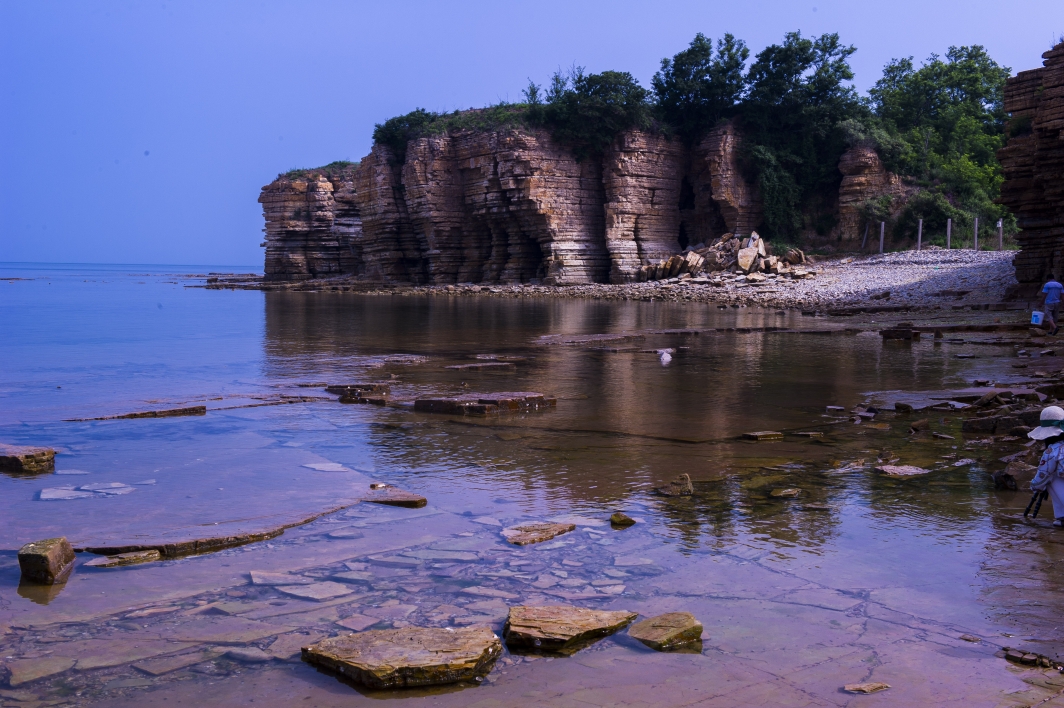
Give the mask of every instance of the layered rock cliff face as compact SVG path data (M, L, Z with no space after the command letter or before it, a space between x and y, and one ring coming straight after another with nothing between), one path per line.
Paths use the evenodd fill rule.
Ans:
M761 220L758 192L743 180L736 161L740 138L730 123L719 128L691 151L663 136L634 131L622 135L600 160L580 161L542 130L513 129L484 132L464 131L412 140L401 165L387 147L378 144L354 171L314 171L281 178L264 188L260 198L266 220L267 278L285 281L345 274L373 282L445 284L463 282L539 282L559 284L633 281L641 265L669 257L689 245L712 242L725 232L747 234Z
M852 243L864 238L862 223L861 208L866 201L885 196L894 197L893 211L898 212L915 189L904 184L901 177L887 170L873 147L855 146L844 153L840 159L839 169L843 176L839 191L837 212L838 220L836 231L840 240Z
M1042 283L1050 273L1060 276L1064 270L1064 42L1042 55L1044 60L1042 68L1022 72L1009 80L1005 90L1005 108L1012 116L1009 124L1010 140L997 154L1005 175L1000 201L1016 215L1021 231L1017 236L1021 249L1015 260L1017 280L1021 283Z
M299 171L285 175L263 188L258 201L262 204L266 222L265 277L269 280L299 280L318 277L326 277L355 272L358 268L355 246L361 235L361 222L356 204L352 168L342 168L334 170Z

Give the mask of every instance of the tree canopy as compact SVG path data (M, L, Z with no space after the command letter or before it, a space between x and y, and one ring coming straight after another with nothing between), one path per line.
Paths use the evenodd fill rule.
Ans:
M1004 84L1011 70L994 62L981 45L950 47L944 58L934 54L918 68L911 57L892 60L865 98L851 86L855 75L848 61L857 50L832 33L807 38L795 31L751 57L745 42L727 33L716 42L699 32L685 49L663 60L647 91L629 72L586 73L582 66L554 74L545 90L530 80L520 104L503 103L475 111L436 114L421 109L376 125L374 141L388 145L401 161L409 139L454 128L488 128L503 125L542 126L557 140L571 147L578 160L601 155L623 131L633 128L662 132L693 146L722 121L735 120L743 137L742 165L747 178L757 183L764 203L763 231L771 238L793 240L812 230L825 235L834 225L835 201L842 176L837 167L843 151L859 143L875 149L887 167L919 188L898 221L903 232L914 229L915 219L961 222L980 216L989 229L998 217L1013 225L1004 209L994 204L1003 177L994 152L1005 143ZM867 212L879 218L892 211L887 204L867 204Z

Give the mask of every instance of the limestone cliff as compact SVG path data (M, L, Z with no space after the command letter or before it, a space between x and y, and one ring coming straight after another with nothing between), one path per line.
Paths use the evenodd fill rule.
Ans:
M632 131L621 135L601 159L580 161L542 129L459 131L411 140L401 165L387 147L377 144L355 170L312 170L284 176L264 188L260 198L266 220L267 278L293 280L344 275L374 282L446 284L460 282L539 282L561 284L634 281L641 266L675 254L685 247L716 241L723 232L748 233L761 219L758 192L743 180L738 168L738 136L733 125L725 123L691 151L661 135Z
M353 170L346 166L342 168L292 172L282 176L262 189L258 202L262 203L266 224L265 276L267 280L297 280L353 273L358 269L355 247L361 235L361 223L354 199Z
M839 169L843 176L839 191L837 212L838 220L836 231L840 241L854 243L863 240L861 209L864 202L884 196L895 197L893 211L898 212L914 189L905 185L899 176L887 170L874 149L866 146L854 146L840 157Z
M1043 54L1043 68L1021 72L1008 81L1005 91L1005 108L1012 116L1009 125L1010 140L998 153L1005 179L1001 189L1000 202L1016 214L1021 231L1017 237L1021 249L1015 260L1017 280L1021 283L1042 283L1051 272L1060 276L1064 265L1064 42Z

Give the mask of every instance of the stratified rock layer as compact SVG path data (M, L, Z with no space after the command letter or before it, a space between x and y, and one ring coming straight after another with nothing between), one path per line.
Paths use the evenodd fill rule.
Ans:
M1012 116L1009 125L1010 138L1006 146L997 153L1004 175L1000 201L1016 215L1021 231L1017 238L1022 249L1015 259L1017 280L1022 284L1041 284L1051 274L1060 275L1064 264L1064 42L1043 54L1043 68L1021 72L1007 81L1005 92L1005 108Z
M353 167L292 172L282 176L263 188L258 201L262 204L266 223L265 276L267 280L299 280L359 272L360 265L356 249L361 233L361 220L354 200Z
M265 187L260 198L266 220L266 279L299 280L343 275L378 283L446 284L471 282L568 284L634 281L641 266L668 257L689 246L712 243L727 231L746 236L760 221L760 199L756 190L741 178L738 167L739 136L730 122L715 130L694 150L661 135L632 130L621 135L601 158L577 160L571 150L557 143L546 130L513 128L488 131L458 131L411 140L401 163L389 147L377 144L359 165L291 172Z
M553 606L515 606L510 608L504 631L504 637L509 647L565 654L571 654L598 639L613 633L630 623L638 615L624 611L601 611L571 606L557 605Z
M839 191L837 232L841 240L851 244L863 240L864 234L861 215L861 207L865 202L887 196L894 198L891 210L892 214L898 213L907 198L914 190L904 184L899 176L888 171L873 148L865 146L855 146L843 154L839 163L839 169L843 176ZM878 240L878 232L870 235Z

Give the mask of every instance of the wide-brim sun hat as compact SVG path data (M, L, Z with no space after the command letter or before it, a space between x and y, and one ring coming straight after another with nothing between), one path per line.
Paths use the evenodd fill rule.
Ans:
M1064 408L1057 406L1048 406L1041 412L1039 426L1028 433L1028 437L1035 440L1044 440L1059 435L1064 434Z

